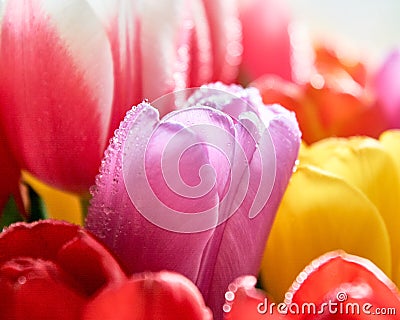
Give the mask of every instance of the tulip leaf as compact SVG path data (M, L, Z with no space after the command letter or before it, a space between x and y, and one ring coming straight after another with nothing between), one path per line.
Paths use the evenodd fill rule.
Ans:
M19 221L23 221L23 218L20 213L16 204L15 200L13 196L10 196L10 197L2 211L0 215L0 230L5 227L11 224Z
M28 185L28 191L30 202L28 221L29 222L45 219L48 217L46 208L44 203L42 199L31 186Z

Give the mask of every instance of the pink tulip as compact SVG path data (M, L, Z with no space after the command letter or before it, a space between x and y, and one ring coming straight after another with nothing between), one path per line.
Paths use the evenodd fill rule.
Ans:
M197 285L217 319L221 318L224 291L230 281L242 274L257 274L265 243L276 211L291 174L300 144L300 133L294 115L278 105L268 106L263 105L257 89L243 89L238 86L226 86L218 83L197 90L182 104L189 107L170 113L160 120L156 109L147 103L142 103L128 113L107 149L96 185L92 190L93 197L87 219L87 228L101 238L120 259L130 273L146 271L172 270L183 274ZM176 101L181 101L185 92L176 96Z
M193 85L198 85L219 76L226 81L234 79L237 65L233 65L228 76L214 70L225 69L224 60L215 57L229 56L226 38L219 42L217 38L210 39L214 29L225 37L235 32L223 28L227 19L235 19L235 9L226 13L225 20L211 19L206 7L201 0L132 1L128 0L109 1L105 0L68 0L60 3L49 0L15 0L3 2L0 47L0 123L4 126L6 137L20 166L44 181L56 187L81 194L92 184L108 139L131 106L146 98L152 100L171 91ZM216 6L222 6L222 1L214 1ZM171 110L159 110L163 115Z
M241 66L244 77L250 81L266 74L274 74L279 76L286 80L292 80L291 53L291 47L288 27L290 20L290 13L288 8L284 1L278 0L239 0L240 6L240 19L242 23L243 43L243 61Z
M378 71L375 78L375 87L378 100L380 102L390 124L390 128L400 128L400 48L390 53Z

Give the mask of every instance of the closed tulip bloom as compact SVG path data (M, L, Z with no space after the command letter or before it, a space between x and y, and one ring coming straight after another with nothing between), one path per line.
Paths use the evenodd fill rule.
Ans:
M225 86L218 83L195 90L183 104L189 107L170 113L160 120L156 109L146 102L141 104L128 113L106 152L102 167L95 186L87 220L87 228L100 237L121 260L130 272L172 270L183 274L197 285L217 319L221 318L224 291L229 282L243 273L257 274L264 245L277 208L292 171L300 143L300 135L294 115L279 106L263 106L257 91L244 89L238 86Z

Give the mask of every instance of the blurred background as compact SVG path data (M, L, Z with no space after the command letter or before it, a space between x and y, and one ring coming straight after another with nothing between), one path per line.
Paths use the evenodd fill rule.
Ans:
M353 46L358 49L372 59L380 61L387 52L400 45L400 0L297 0L286 0L291 9L294 18L306 25L313 36L319 37L328 35L343 42L346 45Z

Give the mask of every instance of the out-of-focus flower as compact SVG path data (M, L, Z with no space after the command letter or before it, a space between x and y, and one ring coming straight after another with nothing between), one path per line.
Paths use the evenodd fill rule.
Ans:
M359 320L368 318L375 319L388 319L393 320L397 319L400 308L400 295L398 289L383 272L368 260L341 252L330 252L315 260L307 266L298 275L286 294L285 299L278 302L273 301L260 290L254 288L257 280L253 277L240 277L230 285L226 295L225 314L224 320L236 320L243 319L244 314L248 320L276 319L300 319L304 320L321 319ZM287 264L280 266L285 269Z
M276 211L292 171L300 143L300 135L294 115L280 106L264 106L256 89L243 89L238 86L226 86L219 83L196 90L184 103L190 107L171 113L159 120L157 111L149 104L143 103L128 113L107 150L93 195L87 219L87 228L100 237L121 260L131 273L147 270L156 271L165 269L177 271L192 280L199 288L217 319L221 318L224 291L229 282L241 274L257 274L264 245Z
M109 319L118 320L165 320L174 319L209 320L213 318L210 310L205 306L203 298L198 290L191 281L179 274L171 272L164 271L157 273L149 273L135 274L129 280L118 286L112 286L105 289L92 301L87 306L83 316L83 320Z
M41 180L55 187L81 194L85 193L93 182L108 139L117 127L127 110L145 98L152 100L173 90L203 83L215 78L229 82L235 78L240 56L237 51L227 50L240 42L240 28L231 28L227 21L238 21L236 6L230 10L221 9L225 17L218 19L210 10L224 6L225 1L136 1L90 1L71 0L56 4L50 0L28 1L17 0L2 2L0 54L0 120L13 153L20 166ZM162 115L170 110L161 110Z
M289 10L284 1L274 0L239 0L240 18L242 24L243 44L243 59L241 67L242 77L247 81L256 79L266 74L274 74L288 81L292 80L291 53L291 47L288 26L289 28L290 15Z
M111 284L116 285L127 279L125 274L109 252L89 234L83 229L77 226L58 221L44 220L33 224L19 223L12 226L0 233L0 306L2 318L19 320L26 319L63 319L67 320L80 319L81 312L88 301L104 287Z
M400 47L389 54L375 76L374 83L378 100L381 104L385 111L385 115L386 115L391 128L400 128Z
M304 140L309 143L333 136L347 137L354 135L366 135L377 138L382 132L390 127L385 110L376 95L371 84L371 72L363 62L346 56L325 45L315 46L314 55L314 62L306 73L310 75L298 82L286 81L275 75L266 75L251 83L261 91L264 103L280 103L288 109L296 112ZM299 64L304 62L299 60Z
M299 164L290 182L279 209L268 241L262 267L261 276L265 289L277 299L282 299L293 278L304 268L309 261L328 251L339 249L370 259L398 284L400 283L400 232L400 217L399 213L400 203L400 157L400 139L399 132L388 132L382 136L382 142L371 138L362 137L325 139L310 146L302 146L300 153Z

